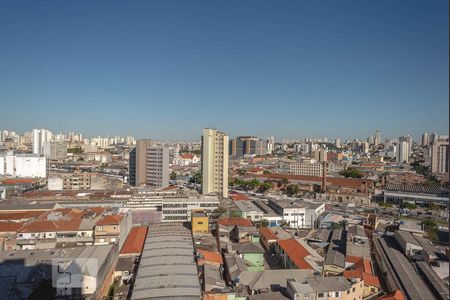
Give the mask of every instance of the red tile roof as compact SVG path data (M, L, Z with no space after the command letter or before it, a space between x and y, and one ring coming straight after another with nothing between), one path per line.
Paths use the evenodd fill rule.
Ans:
M123 215L106 215L99 220L96 225L101 225L99 226L108 225L116 225L120 224L121 220L123 219Z
M383 296L376 298L378 300L405 300L405 298L403 294L400 290L397 290L393 292Z
M277 242L284 251L286 255L290 258L299 269L312 269L311 265L310 264L306 262L304 258L310 255L310 254L299 242L294 239L289 239L287 240L281 240L277 241Z
M17 179L8 179L0 180L0 181L2 184L11 185L23 183L34 183L39 181L35 179L25 178L19 178Z
M278 240L278 237L267 227L260 227L259 231L262 236L264 236L265 240L269 241L270 240Z
M133 227L130 231L120 252L121 255L134 254L141 254L145 243L145 240L147 235L148 227L144 226L140 227Z
M355 264L353 266L353 268L372 275L373 274L372 269L371 263L369 259L364 259L363 257L353 256L347 256L346 259L347 262Z
M22 212L4 213L0 213L0 220L12 220L29 219L38 217L44 214L46 212L42 211L26 211Z
M226 218L220 219L218 220L218 224L225 226L236 226L234 225L245 227L252 227L253 225L253 224L250 220L242 218L237 217L233 217L231 218Z
M66 231L78 231L81 223L81 218L73 218L75 219L67 220L54 221L44 220L37 220L29 222L21 228L18 232L25 233L51 232Z
M193 154L184 154L180 155L181 159L192 159L196 156Z
M364 284L370 286L381 287L380 282L378 277L367 273L360 270L348 270L344 271L343 276L348 279L353 278L358 278L364 281Z
M203 258L199 259L199 264L206 263L223 264L223 260L222 256L219 252L215 252L198 249L197 252L201 254Z
M235 201L245 201L250 199L246 196L247 195L237 193L235 194L231 194L229 195L232 200Z
M0 232L17 232L24 224L23 222L0 222Z

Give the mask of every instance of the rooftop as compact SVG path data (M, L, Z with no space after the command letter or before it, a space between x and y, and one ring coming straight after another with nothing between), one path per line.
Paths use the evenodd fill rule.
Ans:
M237 226L235 225L242 227L253 227L253 223L250 220L242 218L236 217L232 217L230 218L226 218L220 219L217 221L219 225L226 226Z
M148 227L144 226L140 227L133 227L130 231L120 251L120 255L128 255L133 254L140 255L142 252L147 234Z
M131 299L194 299L198 300L201 296L201 291L197 271L197 267L194 258L194 249L190 230L189 230L180 223L161 223L149 226L148 232L136 278Z
M293 262L299 269L312 269L311 265L310 264L306 262L305 257L309 256L310 254L297 240L293 239L290 239L286 240L282 240L276 241Z

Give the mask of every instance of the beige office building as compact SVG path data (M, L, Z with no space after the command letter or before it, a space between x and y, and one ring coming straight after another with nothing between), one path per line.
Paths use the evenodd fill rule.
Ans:
M202 193L205 194L215 193L224 197L228 197L228 174L229 138L225 133L217 131L216 129L207 128L203 130L202 141Z

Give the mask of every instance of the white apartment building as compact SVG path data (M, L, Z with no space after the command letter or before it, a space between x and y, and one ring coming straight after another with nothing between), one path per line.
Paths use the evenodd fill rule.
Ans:
M51 131L44 129L33 129L32 134L32 143L33 153L36 154L43 154L44 152L44 143L52 141L53 135Z
M10 151L5 154L7 155L0 156L0 175L6 176L17 177L42 178L46 178L47 174L47 162L46 158L40 155L34 154L16 154L12 151Z
M397 162L402 163L408 163L409 159L409 145L407 142L403 141L402 141L398 143L397 156Z
M229 138L225 133L217 131L216 129L207 128L203 130L202 141L202 175L203 179L202 188L202 194L209 194L214 193L228 198L228 172Z
M283 221L288 223L290 227L295 228L314 228L319 216L325 211L325 203L321 203L309 201L304 200L296 198L269 198L268 204L275 212L283 217Z

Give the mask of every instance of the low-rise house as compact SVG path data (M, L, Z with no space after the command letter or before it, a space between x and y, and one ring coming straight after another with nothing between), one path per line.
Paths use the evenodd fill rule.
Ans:
M114 243L118 243L120 248L121 248L131 228L131 216L128 214L122 214L118 215L106 215L101 218L96 224L95 229L95 245L104 245Z
M4 250L11 251L16 249L16 241L17 231L25 224L22 222L0 222L0 250Z
M347 270L343 272L343 276L349 280L353 278L358 278L364 282L363 298L372 297L380 293L381 291L381 285L378 277L373 274L370 260L361 257L347 256L347 263L352 263L351 267Z
M248 293L251 294L267 293L285 289L287 288L287 283L288 279L294 279L301 282L306 278L313 277L313 270L307 269L299 270L301 269L277 269L275 270L264 270L256 272L246 271L242 272L239 277L239 284L247 289Z
M279 240L290 239L292 236L283 229L280 227L276 226L274 227L261 227L259 228L260 238L261 245L265 248L266 251L273 250L271 246Z
M361 280L357 279L348 280L341 276L336 276L334 277L314 277L308 278L302 281L288 280L288 294L290 295L290 299L297 300L323 299L332 300L347 300L362 299L363 291L363 283Z
M243 258L247 266L247 270L252 271L259 271L265 268L264 261L265 263L264 256L265 251L259 244L251 242L245 242L243 243L232 244L232 251L235 251L237 256Z
M287 240L278 240L275 246L275 252L284 267L290 269L312 269L312 266L304 259L311 255L297 240L292 238Z
M192 211L191 216L191 228L193 233L206 233L209 231L209 227L208 216L204 209L197 209Z
M234 243L249 241L256 243L259 243L259 233L257 228L253 224L250 220L241 218L225 218L217 220L217 224L216 232L218 236L219 247L223 249L229 244Z

